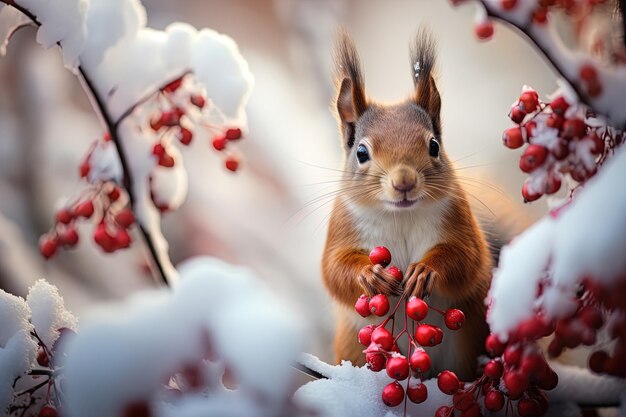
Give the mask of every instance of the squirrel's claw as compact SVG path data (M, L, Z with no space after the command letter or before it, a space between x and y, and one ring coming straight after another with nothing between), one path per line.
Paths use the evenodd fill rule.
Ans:
M360 274L359 273L358 281L363 290L368 296L372 296L376 294L393 295L398 295L402 293L400 282L397 281L394 276L385 271L381 265L369 265L364 267Z
M431 295L436 281L438 277L438 273L428 265L421 263L414 263L409 266L407 270L404 288L404 292L407 296L407 299L412 296L416 296L423 299Z

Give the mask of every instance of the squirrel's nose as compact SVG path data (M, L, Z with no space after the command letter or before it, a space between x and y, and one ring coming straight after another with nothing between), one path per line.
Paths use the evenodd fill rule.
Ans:
M416 181L412 179L403 178L397 183L392 181L392 184L393 188L401 192L407 192L413 189L416 185Z

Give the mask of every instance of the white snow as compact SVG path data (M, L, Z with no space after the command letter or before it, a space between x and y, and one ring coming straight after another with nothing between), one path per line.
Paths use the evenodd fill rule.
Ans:
M328 379L321 379L310 382L298 389L293 397L296 402L311 409L319 411L319 415L327 417L362 416L378 417L403 415L403 403L395 407L388 407L382 401L381 396L383 388L389 383L393 381L384 371L378 372L373 372L365 367L354 367L349 361L345 361L340 365L333 366L321 361L313 355L304 354L299 357L298 362L324 375ZM412 416L432 416L441 405L450 405L453 397L442 393L437 386L436 378L423 381L428 391L428 397L426 401L420 404L416 404L407 399L407 406L408 414ZM399 382L406 389L407 380Z
M626 194L619 191L623 188L621 182L626 175L626 151L622 146L615 154L575 197L570 205L562 210L556 218L547 216L503 248L499 265L495 272L490 294L490 307L488 319L491 329L503 339L523 320L532 316L536 307L542 309L552 318L564 317L575 307L574 298L579 283L584 276L608 285L621 278L626 270L626 259L623 255L623 249L626 245L626 222L623 217L626 212ZM548 272L552 284L545 290L543 298L536 299L537 282Z
M0 3L0 55L2 56L6 54L6 48L12 34L20 27L31 23L30 19L15 9Z
M274 412L287 401L293 370L289 367L302 347L304 333L300 321L276 299L259 279L247 269L231 266L213 258L198 258L184 263L180 268L181 281L172 291L163 289L138 294L122 306L107 306L101 317L94 317L82 326L81 331L68 347L68 359L65 365L68 412L70 416L115 416L128 402L145 399L166 410L175 407L168 415L196 415L193 411L181 412L176 404L164 406L154 397L155 393L163 392L163 384L171 374L188 364L198 363L206 357L206 335L213 351L223 364L230 368L240 387L231 394L220 385L210 394L233 398L228 404L252 402L257 407L274 407ZM185 398L184 404L203 403L202 399Z
M64 62L67 67L73 69L79 65L79 56L83 49L87 32L86 17L89 0L56 0L52 1L30 0L18 0L17 3L27 9L36 16L40 26L37 33L37 41L45 48L50 48L58 43L62 44L62 53Z
M78 320L73 314L65 309L63 299L59 293L58 289L41 278L30 289L26 301L31 311L31 322L34 326L38 335L46 345L47 347L51 349L59 335L58 329L62 328L67 328L76 331L78 327Z

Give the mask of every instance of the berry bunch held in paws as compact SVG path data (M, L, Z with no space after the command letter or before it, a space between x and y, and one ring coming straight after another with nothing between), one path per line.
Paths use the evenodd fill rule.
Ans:
M437 346L443 342L443 330L437 326L424 322L430 310L444 316L444 322L449 329L456 330L461 328L465 320L463 312L457 309L450 309L444 312L427 304L423 299L413 296L408 299L403 295L397 301L391 313L379 324L370 324L360 329L357 336L359 343L365 347L366 364L369 369L375 372L385 370L391 381L382 391L381 398L384 403L391 407L397 406L408 399L416 404L427 400L428 391L423 379L431 369L431 358L423 348ZM383 294L377 294L371 297L361 295L355 303L355 311L363 317L384 316L390 311L389 298ZM369 257L372 263L384 266L402 284L403 274L396 266L390 266L392 256L387 248L380 246L373 249ZM451 393L459 389L459 380L453 372L445 371L440 374L440 387ZM401 352L397 344L403 336L408 340L408 352ZM403 304L405 313L403 317L395 317ZM396 318L401 324L396 327Z

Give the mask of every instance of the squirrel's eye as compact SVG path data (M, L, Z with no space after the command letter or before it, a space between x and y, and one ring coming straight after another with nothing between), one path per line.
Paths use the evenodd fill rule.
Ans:
M432 138L431 137L429 144L429 155L432 157L437 157L439 156L440 146L436 139Z
M358 146L356 155L359 162L360 163L362 164L368 161L370 158L367 148L363 145L362 144Z

